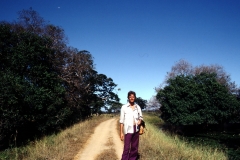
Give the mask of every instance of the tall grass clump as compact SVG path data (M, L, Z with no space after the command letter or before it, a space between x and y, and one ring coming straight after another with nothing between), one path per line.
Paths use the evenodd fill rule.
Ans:
M100 116L95 116L90 119L76 124L66 129L61 132L47 136L37 140L29 142L29 144L25 146L17 148L17 147L13 148L0 152L0 159L3 160L44 160L48 159L55 160L70 160L74 159L74 156L80 151L82 147L93 132L95 127L100 123L112 117L106 115L102 115Z
M139 151L140 155L140 159L145 160L207 160L226 160L228 159L224 152L219 149L198 145L192 143L190 144L183 140L180 140L177 136L173 136L169 135L161 130L159 126L155 124L161 122L160 117L159 119L156 115L144 114L144 118L146 123L146 128L147 128L146 132L142 135L140 137Z

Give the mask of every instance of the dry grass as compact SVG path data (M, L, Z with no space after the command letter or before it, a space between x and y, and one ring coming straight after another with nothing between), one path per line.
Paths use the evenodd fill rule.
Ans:
M82 149L82 147L93 132L95 127L101 122L102 122L112 117L106 115L100 115L102 116L97 116L92 118L92 119L76 124L73 126L65 130L60 133L45 137L42 139L31 142L30 144L24 147L5 151L6 152L1 154L4 154L6 158L0 158L1 159L31 160L72 160L77 153Z
M145 120L147 124L147 130L144 134L140 136L140 144L139 148L140 158L142 160L227 160L227 158L225 154L221 151L220 150L208 147L192 145L185 142L181 140L177 137L173 137L164 133L158 128L148 123L151 119L148 115L144 115Z
M109 116L98 116L100 117L95 117L88 121L82 122L75 125L65 130L58 134L52 135L44 138L40 140L37 140L22 148L15 148L10 150L6 150L4 153L0 153L0 159L31 160L72 160L82 148L82 147L93 132L95 127L101 122L112 117ZM173 137L163 132L158 128L150 123L160 119L155 119L151 116L146 114L144 116L147 127L147 131L142 135L140 137L140 147L139 145L140 160L207 160L227 160L227 156L220 150L212 148L190 144L189 144L182 140L178 139L178 137ZM99 155L98 155L96 160L116 160L117 156L113 147L113 143L110 137L107 143L106 142L107 149ZM119 122L115 125L119 130Z

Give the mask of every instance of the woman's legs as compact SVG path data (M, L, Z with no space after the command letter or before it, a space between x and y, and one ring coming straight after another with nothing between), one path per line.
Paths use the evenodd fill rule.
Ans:
M132 136L131 143L131 147L129 155L129 160L137 160L138 154L139 139L139 134L140 133L136 132L136 127L134 127L134 134Z
M129 154L131 143L132 135L134 134L130 133L126 133L128 134L125 134L124 139L124 147L122 156L122 160L129 160Z
M136 131L136 126L134 126L134 133L129 133L125 134L124 139L124 147L122 156L122 160L137 160L138 154L139 137L139 133L137 132Z

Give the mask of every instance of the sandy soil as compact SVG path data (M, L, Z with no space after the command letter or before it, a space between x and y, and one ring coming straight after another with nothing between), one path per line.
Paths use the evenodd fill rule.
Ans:
M96 157L98 155L106 149L108 149L108 145L107 147L106 144L110 137L113 141L113 145L114 149L115 150L119 160L121 159L121 156L123 148L123 143L120 139L118 132L119 132L118 128L116 128L116 124L118 120L117 118L112 118L112 119L105 121L99 124L94 131L90 138L85 145L83 149L75 156L74 160L94 160Z

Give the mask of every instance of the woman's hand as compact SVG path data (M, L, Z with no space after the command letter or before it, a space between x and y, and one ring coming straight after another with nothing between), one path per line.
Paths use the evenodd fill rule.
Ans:
M141 124L141 120L138 120L137 125L140 125Z
M124 136L122 132L120 135L121 142L122 141L124 140Z

